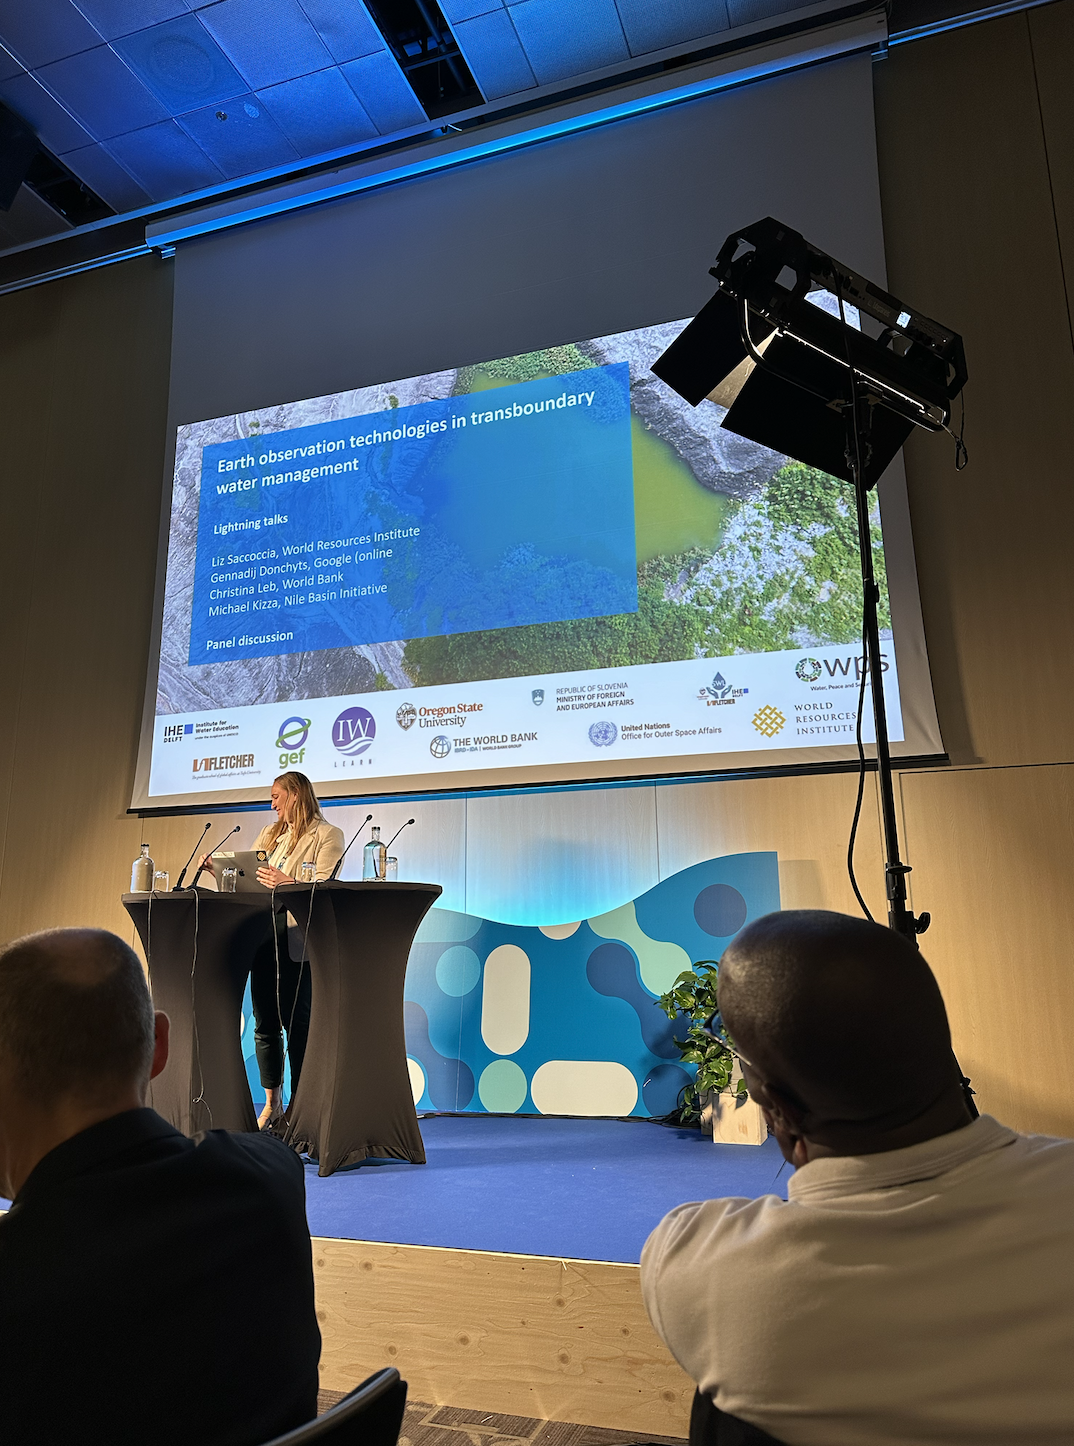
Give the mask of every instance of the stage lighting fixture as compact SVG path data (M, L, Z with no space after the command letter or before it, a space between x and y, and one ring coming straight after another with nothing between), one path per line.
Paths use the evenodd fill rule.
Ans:
M863 642L873 706L886 859L885 868L889 926L913 942L931 921L927 913L917 917L907 908L906 865L900 859L882 672L868 495L915 426L950 433L951 407L968 379L962 339L834 259L791 228L768 217L727 237L711 273L720 285L715 295L652 367L653 372L694 407L707 398L727 409L721 426L854 485L863 587ZM865 914L869 912L854 880L852 860L856 813L848 862L855 892ZM965 466L966 453L961 434L956 440L956 467Z
M728 237L711 272L720 284L717 293L652 367L653 372L695 407L706 397L728 409L723 427L847 481L853 481L853 459L848 451L848 420L855 388L861 405L862 475L866 486L874 485L916 425L935 432L949 427L952 403L967 380L962 337L914 310L806 241L801 234L768 217Z

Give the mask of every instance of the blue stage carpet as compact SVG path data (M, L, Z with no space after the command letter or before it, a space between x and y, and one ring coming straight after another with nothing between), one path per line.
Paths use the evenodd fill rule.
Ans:
M785 1197L789 1170L772 1138L763 1146L715 1145L696 1130L669 1129L647 1122L473 1115L422 1118L421 1127L429 1162L422 1167L394 1161L364 1163L322 1179L309 1164L306 1177L309 1227L314 1236L630 1263L638 1263L645 1238L665 1214L678 1203L726 1195L753 1197L771 1193Z

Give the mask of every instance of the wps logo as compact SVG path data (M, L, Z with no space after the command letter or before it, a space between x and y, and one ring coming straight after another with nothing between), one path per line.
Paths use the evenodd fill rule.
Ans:
M362 706L354 706L341 713L334 722L332 730L332 740L337 750L346 756L355 756L364 752L370 747L376 736L376 724L373 715Z
M868 671L867 659L863 656L849 656L842 659L824 660L824 666L830 678L840 677L847 678L853 668L855 679L860 681L863 673ZM886 654L881 653L881 673L889 670L889 663Z

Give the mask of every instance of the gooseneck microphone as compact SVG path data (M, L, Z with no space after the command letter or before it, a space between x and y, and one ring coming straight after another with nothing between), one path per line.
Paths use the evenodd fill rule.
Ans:
M405 822L396 832L386 846L386 851L390 849L391 846L402 831L408 826L413 825L416 820L412 817Z
M370 813L348 843L329 877L328 882L335 881L344 860L351 847L361 833L372 819L373 815Z
M205 826L191 854L181 870L179 877L173 888L173 892L178 891L182 889L186 873L205 835L211 827L211 821L207 821Z
M226 833L219 843L209 850L209 854L211 854L221 847L222 843L236 833L240 831L241 825L236 825ZM205 868L204 862L199 864L198 868L192 880L190 887L193 888L196 886L198 879Z

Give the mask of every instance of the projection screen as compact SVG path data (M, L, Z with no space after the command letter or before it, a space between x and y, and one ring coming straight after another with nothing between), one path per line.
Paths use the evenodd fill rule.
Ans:
M308 773L324 797L434 791L836 763L852 756L861 670L860 593L852 502L843 484L722 430L714 403L691 409L650 373L650 364L713 292L707 268L729 230L774 214L870 277L885 281L868 55L856 55L312 209L180 244L176 260L170 436L158 612L133 808L167 808L262 799L273 777L290 766ZM901 463L893 464L881 485L872 530L883 576L884 679L896 756L942 753L928 671Z

